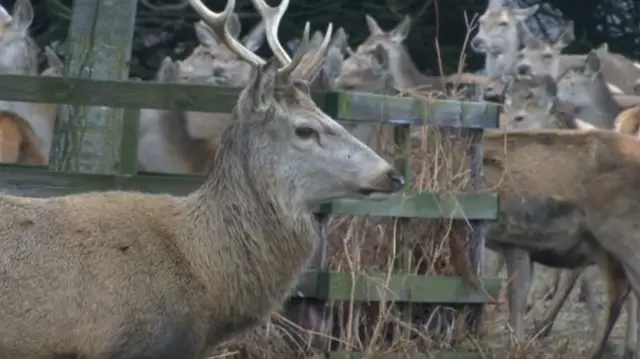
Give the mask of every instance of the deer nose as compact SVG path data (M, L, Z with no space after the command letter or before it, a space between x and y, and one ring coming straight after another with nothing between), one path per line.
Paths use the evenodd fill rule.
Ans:
M530 66L526 65L520 65L517 67L517 71L519 75L527 75L529 74L531 69Z
M393 188L394 191L398 191L402 189L404 187L405 183L404 177L398 172L395 170L390 170L388 173L389 178L391 181Z
M224 69L218 67L214 67L216 68L213 68L213 76L215 77L219 77L223 76L224 72Z
M522 115L518 115L514 117L514 121L516 122L520 122L524 121L525 117Z
M471 42L471 47L476 50L482 49L484 42L482 39L478 38L473 38Z

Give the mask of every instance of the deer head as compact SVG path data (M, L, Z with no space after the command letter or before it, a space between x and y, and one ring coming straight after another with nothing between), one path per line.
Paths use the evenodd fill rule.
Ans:
M486 10L478 19L478 33L471 39L470 44L472 50L478 53L492 53L496 54L517 51L520 40L520 29L521 23L538 11L539 5L535 5L525 8L514 8L505 6L498 0L491 0Z
M560 71L561 53L563 49L575 40L573 21L570 21L554 42L545 42L539 39L528 30L524 28L524 46L518 53L514 67L517 76L527 76L549 74L554 77L558 76Z
M253 78L240 94L234 113L239 126L232 126L228 131L247 131L249 136L241 139L266 150L260 152L262 158L251 159L252 164L267 160L280 173L279 177L289 177L292 183L282 183L282 190L289 191L291 187L305 189L305 193L296 194L304 203L344 196L366 197L383 191L394 191L403 185L403 179L393 170L389 164L316 106L310 95L308 81L317 74L328 51L332 28L330 23L324 40L311 59L306 64L301 63L309 42L309 23L306 24L300 48L292 60L277 38L278 27L290 0L284 0L278 7L272 7L261 0L251 0L265 22L267 41L274 54L274 58L267 62L243 46L229 33L226 23L233 10L234 2L230 0L222 13L215 13L207 8L200 0L190 0L191 6L211 27L228 48L255 68ZM231 146L239 139L224 135L220 147Z
M359 90L365 90L369 92L379 92L370 88L368 84L376 84L380 85L388 83L389 76L393 79L392 84L404 89L412 87L411 83L422 76L413 62L403 42L408 36L411 26L411 18L407 16L394 28L388 32L383 31L374 18L369 15L365 15L366 24L369 30L369 36L362 44L358 46L355 52L349 50L350 56L343 62L340 76L336 80L336 86L342 89ZM364 74L359 84L356 80ZM375 79L376 74L379 78Z
M37 74L38 64L38 56L39 50L29 35L29 28L32 23L34 15L33 9L29 0L17 0L12 10L12 14L9 14L5 8L0 5L0 72L18 74Z
M558 96L560 100L574 104L576 106L588 106L594 101L593 97L594 91L598 89L602 90L606 89L610 93L600 71L601 64L599 56L595 50L591 50L588 54L582 66L568 68L558 79Z
M200 81L216 86L242 87L249 81L252 66L244 61L231 51L224 44L206 23L202 21L197 21L194 26L197 37L200 43L186 60L178 62L180 69L180 80L189 82ZM257 51L264 42L264 22L259 22L242 40L243 45L251 51ZM241 24L237 14L231 14L228 24L230 35L237 39L241 32Z
M556 102L557 94L557 86L551 75L545 74L544 75L510 79L506 86L504 96L504 105L503 122L500 126L506 129L531 129L556 128L555 119L551 115L551 111Z

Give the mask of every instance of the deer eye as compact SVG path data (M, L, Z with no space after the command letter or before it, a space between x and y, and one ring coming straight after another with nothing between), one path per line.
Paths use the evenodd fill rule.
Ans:
M506 27L510 24L509 23L505 21L502 21L497 24L501 27Z
M304 127L298 127L295 129L295 133L299 138L304 139L308 139L312 137L318 137L318 134L316 130L310 127L302 126Z

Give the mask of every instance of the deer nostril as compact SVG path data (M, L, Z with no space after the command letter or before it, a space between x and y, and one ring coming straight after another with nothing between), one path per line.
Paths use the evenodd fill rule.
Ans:
M524 75L528 74L530 70L529 66L524 65L522 66L518 66L517 70L519 75Z
M224 75L224 69L216 67L216 68L213 69L213 76L216 77L220 77Z
M388 175L391 181L394 191L398 191L402 189L404 187L405 183L404 177L398 172L396 170L392 170L388 172Z

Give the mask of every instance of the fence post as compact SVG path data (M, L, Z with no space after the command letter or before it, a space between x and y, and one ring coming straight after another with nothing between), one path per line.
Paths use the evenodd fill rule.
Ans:
M74 2L68 39L68 54L66 60L66 76L99 79L123 80L128 77L129 65L137 2L128 0L85 0ZM102 107L70 106L60 106L51 158L51 169L55 171L75 172L112 173L118 168L121 160L121 147L123 132L124 110Z

